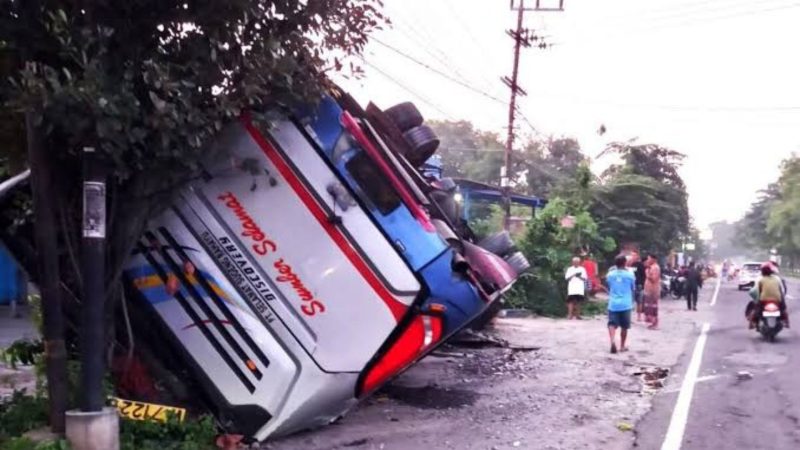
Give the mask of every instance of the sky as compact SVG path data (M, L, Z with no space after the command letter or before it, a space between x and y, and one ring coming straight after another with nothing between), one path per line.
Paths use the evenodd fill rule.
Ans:
M641 143L658 143L688 155L681 173L688 185L690 209L696 224L702 228L715 221L740 219L762 188L777 178L781 160L800 150L800 26L800 0L565 0L563 12L525 12L524 24L554 45L548 49L528 48L521 55L519 83L528 93L519 100L523 119L518 122L520 135L536 129L539 134L576 137L587 155L595 158L608 142L636 138ZM385 0L385 11L393 24L373 35L361 63L365 75L359 79L338 77L337 81L362 103L372 101L384 108L403 101L413 101L427 119L468 120L481 129L506 133L509 91L500 78L511 74L514 41L505 32L517 24L509 0ZM596 133L602 123L608 131L602 136ZM595 160L597 170L610 162ZM540 0L543 7L559 0ZM536 0L526 0L526 6L533 6Z

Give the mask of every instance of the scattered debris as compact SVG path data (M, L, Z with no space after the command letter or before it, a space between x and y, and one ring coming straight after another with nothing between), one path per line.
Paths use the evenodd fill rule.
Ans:
M465 329L449 340L448 344L458 347L467 348L478 349L490 347L505 348L517 351L533 351L540 350L541 347L514 345L503 339L495 337L483 332L480 332L469 329Z
M632 431L634 428L632 424L625 422L618 422L617 427L620 431L627 432Z
M362 438L343 444L344 447L356 447L361 446L369 442L369 438Z
M667 378L671 369L658 367L642 367L632 375L640 377L645 387L652 390L664 388L666 378Z
M750 380L753 378L753 374L747 371L739 371L737 374L737 379L740 381L745 381Z

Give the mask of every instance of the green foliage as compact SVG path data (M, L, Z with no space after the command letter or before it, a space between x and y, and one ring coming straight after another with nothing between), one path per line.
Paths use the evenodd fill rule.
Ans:
M167 206L175 190L200 173L199 160L215 156L207 144L227 124L234 121L245 111L285 111L299 104L317 101L323 93L334 89L325 72L332 70L359 74L359 68L351 63L363 50L369 34L386 23L380 0L319 0L311 2L256 0L193 2L170 0L134 0L122 2L50 0L36 1L0 0L0 40L3 44L0 75L0 117L13 116L15 120L0 130L0 142L25 142L19 133L24 112L29 112L50 162L57 168L53 174L55 214L59 224L61 274L67 290L82 292L76 261L81 217L81 154L84 147L94 147L101 163L109 170L107 283L110 299L119 299L118 282L123 264L150 217ZM11 159L2 147L0 156Z
M504 216L504 212L501 206L497 204L480 204L476 202L471 207L469 224L470 228L478 238L482 238L492 233L502 230Z
M744 217L736 224L735 239L748 249L764 252L775 246L776 242L768 232L768 222L773 207L776 202L780 200L780 191L777 183L772 183L765 189L760 191L757 199L752 205Z
M564 272L579 249L588 248L601 253L612 252L616 246L614 239L602 235L597 224L588 212L571 208L567 200L555 198L528 224L524 238L518 245L533 266L531 273L524 276L518 281L508 297L509 304L515 307L525 307L541 315L560 316L565 315L566 284ZM573 228L565 228L561 226L561 219L568 215L574 216L575 224Z
M761 191L758 199L751 205L750 209L743 219L736 224L736 238L753 251L757 251L760 257L765 257L769 250L774 248L782 255L790 268L796 268L800 258L800 157L794 155L782 162L780 175L777 181Z
M603 173L591 197L591 210L598 222L603 233L612 236L623 245L632 244L646 251L664 255L671 250L679 248L682 239L688 238L690 233L690 216L688 206L688 194L684 183L678 172L685 156L678 152L653 144L638 144L631 141L611 143L601 155L615 154L623 163L613 165Z
M635 243L647 251L654 252L664 255L679 244L679 239L688 233L689 219L686 192L647 176L629 173L621 173L597 187L592 208L592 212L597 218L604 233L613 236L622 243Z
M167 423L162 423L146 421L136 421L122 420L121 425L121 450L202 450L215 448L214 439L218 432L213 419L207 416L181 422L174 416L169 416Z
M40 396L32 396L22 391L15 391L10 399L0 404L0 445L12 438L21 436L25 432L45 426L48 420L47 405L47 398Z
M214 439L218 431L212 418L205 416L180 422L176 416L169 416L166 423L143 421L120 420L121 450L202 450L214 448ZM47 410L47 400L44 396L28 394L17 390L11 399L0 405L0 448L26 450L69 450L68 444L62 440L35 443L29 439L19 437L24 433L46 426L48 417Z
M44 351L44 346L41 340L32 341L28 340L19 340L14 342L9 346L4 349L0 350L0 360L7 365L16 370L18 365L34 365L39 357Z
M544 197L556 195L564 197L564 190L576 187L581 184L584 177L588 172L590 179L594 178L588 168L588 160L582 152L578 141L573 138L555 138L551 137L544 140L530 140L520 152L516 152L512 160L517 171L524 175L526 185L524 191L529 194Z
M780 176L777 183L779 198L772 202L767 219L766 228L767 233L782 253L793 258L800 254L800 158L793 156L782 163Z
M608 306L607 301L592 300L584 302L581 306L581 315L584 317L589 317L601 315L606 315Z
M605 171L601 178L608 179L623 174L636 174L654 179L677 189L685 191L685 184L678 172L686 155L681 153L655 144L636 144L634 140L624 142L611 142L600 156L611 154L616 155L622 159L623 164L614 164Z
M19 438L13 438L4 444L3 450L71 450L71 447L66 439L51 440L37 443L28 438L21 437Z
M432 127L441 141L438 153L444 164L444 175L448 177L463 178L496 185L500 185L500 170L504 163L504 145L499 134L477 130L469 121L429 121L428 125Z
M432 121L428 124L435 130L441 141L438 153L443 160L445 176L468 179L500 186L500 175L504 162L505 140L499 134L475 129L472 123L465 121ZM556 138L550 137L546 139L530 139L520 148L513 151L510 179L517 184L513 187L518 192L545 197L558 190L563 184L575 179L581 165L587 161L581 150L577 140L570 138Z

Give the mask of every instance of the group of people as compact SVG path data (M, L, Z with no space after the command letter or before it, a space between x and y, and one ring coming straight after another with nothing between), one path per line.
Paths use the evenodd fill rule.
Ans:
M615 265L606 275L607 289L598 284L595 286L580 257L573 258L571 266L566 270L568 319L575 319L580 317L580 306L586 299L591 287L605 290L609 293L608 310L608 325L611 348L611 353L627 351L627 333L631 326L632 314L635 308L638 321L642 321L643 315L649 329L659 329L659 303L661 296L661 270L656 256L651 254L643 262L639 253L635 251L628 255L619 255L615 260ZM620 329L620 346L616 345L616 331ZM696 309L696 299L694 305Z

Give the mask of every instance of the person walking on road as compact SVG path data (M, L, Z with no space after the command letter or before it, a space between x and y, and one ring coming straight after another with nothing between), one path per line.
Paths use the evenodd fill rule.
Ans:
M627 334L631 324L631 315L634 304L633 300L635 291L635 275L626 268L627 259L624 255L616 256L615 263L615 267L608 273L606 278L608 286L609 295L608 308L608 327L610 343L610 352L613 354L617 353L618 349L616 345L616 332L619 327L620 330L620 345L619 350L624 352L628 349L626 345Z
M661 273L656 256L649 253L646 263L646 277L644 289L644 308L645 320L650 324L648 328L653 330L658 329L659 322L658 314L661 286Z
M572 265L566 271L565 278L568 284L568 295L567 299L568 315L568 320L580 319L580 311L581 303L586 299L586 287L588 275L585 269L581 264L581 258L575 256L572 260Z
M687 270L686 277L687 310L697 311L697 305L699 293L699 289L703 287L703 280L700 272L697 268L694 262L692 262Z

